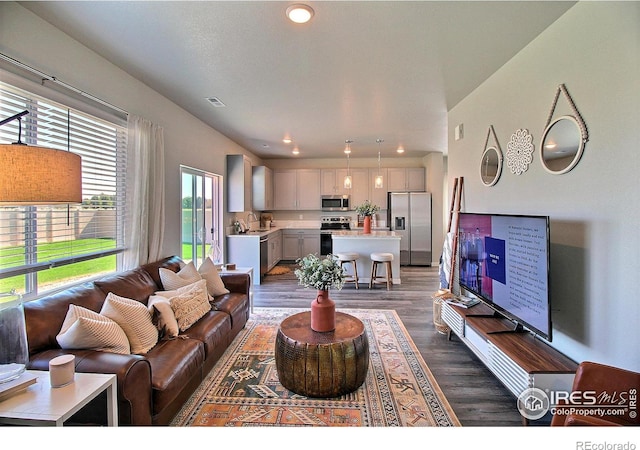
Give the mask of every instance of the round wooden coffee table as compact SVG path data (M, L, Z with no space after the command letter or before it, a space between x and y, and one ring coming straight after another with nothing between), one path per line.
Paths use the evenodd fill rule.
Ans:
M276 337L275 352L276 368L280 382L284 387L298 394L309 397L324 398L337 397L356 390L365 380L369 363L369 345L363 323L359 319L344 313L336 312L336 327L334 331L326 332L314 332L310 326L310 311L294 314L282 321Z

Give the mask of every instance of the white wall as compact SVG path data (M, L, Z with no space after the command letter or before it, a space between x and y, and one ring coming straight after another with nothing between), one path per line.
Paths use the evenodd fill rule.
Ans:
M163 252L165 256L180 254L180 204L180 164L218 174L225 175L225 155L231 153L248 155L256 165L260 163L259 159L153 90L16 3L10 2L0 2L0 52L47 74L56 76L60 80L134 114L144 117L164 128L166 176L166 225Z
M449 181L458 176L465 177L463 211L535 214L549 215L551 219L551 276L554 335L552 345L576 361L591 360L640 371L640 303L636 294L640 270L640 225L639 178L640 174L640 2L580 2L564 15L451 111L449 115ZM560 83L565 84L588 128L590 138L580 162L566 175L549 175L540 164L538 147L557 88ZM532 134L536 148L533 163L523 175L513 175L506 165L496 187L484 187L479 181L479 165L489 125L494 127L504 154L512 133L524 127ZM465 135L461 141L453 140L453 128L464 123ZM568 112L566 101L560 98L558 113Z

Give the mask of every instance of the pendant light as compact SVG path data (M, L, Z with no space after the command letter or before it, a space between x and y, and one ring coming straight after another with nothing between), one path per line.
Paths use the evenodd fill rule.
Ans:
M381 166L380 151L378 151L378 173L376 177L375 176L374 186L376 189L380 189L384 186L383 182L383 178L381 172ZM380 148L380 144L385 141L382 139L376 139L376 141Z
M344 150L347 155L347 174L344 179L343 184L344 189L352 189L352 178L350 174L350 152L351 154L350 144L354 141L350 140L346 140L346 145L345 150Z

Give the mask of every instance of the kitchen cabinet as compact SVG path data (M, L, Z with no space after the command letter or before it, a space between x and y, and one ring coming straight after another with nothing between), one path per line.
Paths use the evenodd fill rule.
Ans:
M274 206L273 201L273 170L265 166L256 166L252 168L252 203L254 211L267 211L272 210Z
M227 185L226 189L227 195L227 206L228 212L243 212L252 210L252 165L250 159L243 155L227 155L226 159L227 165Z
M273 170L274 210L321 210L321 173L320 169L281 169L283 170Z
M320 230L282 230L282 260L296 260L311 253L320 254Z
M268 270L270 270L277 265L282 258L282 232L281 230L268 234Z
M405 191L424 192L426 188L426 182L425 167L414 167L412 168L387 168L388 175L386 185L388 192L401 192Z
M351 209L360 204L369 198L369 188L368 169L364 168L354 168L349 170L345 169L321 169L321 195L350 195L352 200L351 203ZM352 189L344 189L344 178L350 173L352 180Z
M261 258L260 237L257 233L250 235L231 235L227 236L227 262L236 264L237 267L251 267L253 270L252 284L257 285L261 283L260 269Z

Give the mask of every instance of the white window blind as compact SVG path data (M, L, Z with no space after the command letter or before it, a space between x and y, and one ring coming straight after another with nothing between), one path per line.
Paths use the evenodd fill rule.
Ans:
M117 270L117 253L123 252L124 186L126 167L126 124L106 121L0 82L0 118L5 118L25 110L31 112L22 118L22 143L72 151L82 157L82 205L0 207L0 293L14 289L28 298L49 290L56 289ZM0 127L0 142L6 143L18 141L18 122L14 121Z

